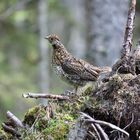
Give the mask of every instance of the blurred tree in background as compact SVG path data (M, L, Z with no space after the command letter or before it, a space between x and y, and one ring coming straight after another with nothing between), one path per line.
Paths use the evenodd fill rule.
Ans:
M47 43L45 39L44 38L45 35L47 35L47 17L48 13L47 8L47 4L46 0L38 0L37 7L38 11L37 9L38 14L37 17L38 29L39 35L38 46L39 58L40 60L38 64L38 78L39 76L38 84L40 88L41 91L43 92L47 92L48 89L49 91L49 62L49 58L48 53L49 55ZM45 104L46 102L45 98L40 101Z
M16 116L23 116L24 111L30 106L36 103L32 100L28 100L22 99L22 93L29 92L42 92L49 91L53 93L60 93L68 86L52 73L50 61L51 53L51 47L47 45L47 41L43 38L48 34L55 33L62 39L62 41L69 51L70 51L76 56L82 58L91 60L91 62L96 62L97 65L101 65L106 64L111 65L119 54L121 42L120 36L122 36L125 23L127 16L127 10L128 0L124 1L120 0L104 2L95 0L46 0L1 0L0 3L0 67L1 65L0 74L0 120L2 120L7 110L11 110ZM136 25L136 32L135 37L140 36L140 28L138 23ZM140 21L140 20L137 15L137 23ZM140 9L139 3L136 11ZM116 52L118 53L115 55L111 55ZM119 32L116 36L115 32ZM118 51L114 50L118 47ZM104 50L101 53L100 50ZM102 28L103 30L98 30Z
M114 64L114 61L119 57L122 45L124 33L125 26L126 24L128 9L128 4L129 0L117 0L111 1L113 0L107 0L103 2L98 0L91 0L87 1L85 0L86 9L87 33L87 57L88 55L90 62L94 62L98 65L102 66L105 65L110 65Z

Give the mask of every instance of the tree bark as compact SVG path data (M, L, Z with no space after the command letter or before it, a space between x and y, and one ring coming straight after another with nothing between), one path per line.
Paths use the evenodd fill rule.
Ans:
M101 66L104 65L112 65L117 58L119 57L122 43L123 43L123 39L124 31L128 9L128 0L113 0L115 1L109 0L102 1L96 0L91 0L87 1L85 0L86 9L87 27L87 55L90 61L91 62Z

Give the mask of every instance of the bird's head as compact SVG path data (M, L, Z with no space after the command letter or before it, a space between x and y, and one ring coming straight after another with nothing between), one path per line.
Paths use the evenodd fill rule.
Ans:
M44 38L47 39L52 46L54 46L54 47L59 45L60 44L60 40L57 35L49 35Z

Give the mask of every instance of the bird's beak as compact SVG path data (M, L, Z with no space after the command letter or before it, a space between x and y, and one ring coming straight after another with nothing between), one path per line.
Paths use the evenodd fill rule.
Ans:
M48 40L49 36L47 36L44 38Z

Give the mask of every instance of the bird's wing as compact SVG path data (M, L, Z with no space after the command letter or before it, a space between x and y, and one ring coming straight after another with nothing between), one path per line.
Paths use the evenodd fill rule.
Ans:
M72 58L74 59L66 59L62 65L62 68L65 72L66 73L72 76L77 75L81 78L79 79L85 80L89 81L87 80L93 81L97 79L99 75L100 70L96 67L95 67L84 61L80 59Z

